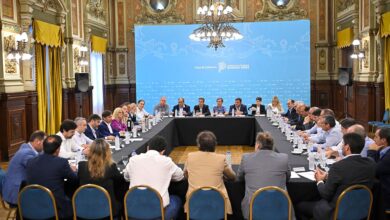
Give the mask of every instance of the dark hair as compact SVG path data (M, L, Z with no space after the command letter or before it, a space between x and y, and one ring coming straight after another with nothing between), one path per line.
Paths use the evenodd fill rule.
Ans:
M321 114L322 109L321 111L321 109L317 109L313 111L312 115L316 116L320 116Z
M104 112L103 110L102 117L105 118L109 116L113 114L112 113L110 110L105 110Z
M223 103L223 98L219 97L219 98L218 97L216 101L218 101L220 99Z
M242 102L242 99L240 98L236 98L235 101L240 100L238 101Z
M88 121L89 122L93 120L101 120L101 117L100 116L96 114L93 114L89 116Z
M161 152L165 150L167 146L167 143L164 137L158 135L154 137L148 142L149 150L155 150L159 152Z
M45 139L43 143L43 147L44 153L49 154L51 155L55 153L57 149L61 146L62 140L60 136L56 135L50 135Z
M382 139L382 138L386 139L387 143L388 146L390 143L390 128L380 128L379 135L380 138Z
M358 123L354 120L356 119L350 118L346 118L342 120L341 119L340 124L343 128L347 129L353 125L357 124Z
M215 147L217 144L217 140L215 134L210 131L201 131L197 136L196 142L197 142L200 151L210 152L214 152L215 151Z
M63 121L60 126L60 132L68 131L71 130L75 130L77 127L76 123L72 120L67 119Z
M198 98L198 100L202 100L204 103L205 99L203 97L199 97L201 98Z
M41 141L41 140L45 139L46 133L42 131L38 130L36 131L35 131L30 135L29 142L32 142L37 139Z
M126 106L132 103L129 102L125 102L121 105L119 106L121 107Z
M293 105L295 102L295 100L294 99L290 99L290 101Z
M310 110L310 107L309 106L305 106L305 107L304 111L307 112L311 111Z
M256 102L257 100L262 101L262 97L256 97Z
M272 150L273 150L274 141L270 133L268 132L259 132L257 135L256 139L256 143L261 145L261 149Z
M360 135L356 133L348 133L343 136L344 145L349 145L352 154L360 154L365 144L365 142L364 138Z
M323 116L329 116L327 115L335 117L334 111L330 109L322 109L322 112L321 112Z
M140 102L144 102L144 103L146 102L142 99L140 99L140 101L139 99L137 103L139 104Z
M331 128L335 127L336 123L335 118L333 116L327 115L323 117L324 121L325 124L329 124Z

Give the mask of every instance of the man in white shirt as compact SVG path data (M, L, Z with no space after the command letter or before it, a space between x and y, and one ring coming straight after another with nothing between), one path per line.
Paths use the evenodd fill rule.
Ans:
M159 192L162 198L165 209L165 219L175 219L182 204L182 202L178 196L173 195L169 195L168 190L171 181L181 181L184 177L182 169L177 166L172 160L172 159L164 155L167 144L164 138L160 136L156 136L150 140L148 144L148 151L145 153L131 157L124 171L124 176L127 181L130 181L130 188L139 185L147 185L153 188Z
M323 131L321 135L313 136L306 139L315 143L316 143L313 147L315 151L319 148L320 148L324 149L325 147L338 145L342 140L343 135L340 128L336 127L336 122L333 116L327 115L328 116L323 116L321 117L319 125L322 126Z
M137 111L136 113L137 121L139 121L144 118L147 117L153 117L144 109L145 101L141 99L138 102Z
M85 118L81 117L77 117L74 121L76 123L77 127L75 131L75 133L72 138L78 146L86 150L87 150L90 145L93 141L84 134L85 131L87 127L87 123Z
M65 158L68 159L73 159L77 156L77 152L83 150L76 143L72 138L75 133L77 126L74 121L68 119L63 121L60 127L60 131L56 134L61 137L62 141L60 148L59 157Z
M334 157L339 158L337 157L342 157L342 149L344 145L343 141L341 141L338 145L332 146L327 146L326 151L326 155L329 159L329 157ZM347 132L348 128L356 124L356 122L354 119L350 118L344 118L340 123L341 127L341 131L344 136ZM351 133L353 132L348 132Z

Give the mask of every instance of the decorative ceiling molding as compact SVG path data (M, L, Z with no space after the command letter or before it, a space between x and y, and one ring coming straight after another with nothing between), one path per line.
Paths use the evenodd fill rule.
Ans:
M261 0L263 4L263 9L260 11L256 12L255 16L255 20L257 21L272 20L294 20L299 19L308 18L308 14L307 10L301 7L298 0L290 0L286 6L280 7L275 6L270 0Z
M65 3L64 4L63 0L36 0L36 2L35 6L37 6L44 12L52 11L59 12L67 12L67 9Z
M139 24L147 24L168 23L184 23L184 15L180 14L176 11L177 0L170 0L167 7L164 10L160 11L156 11L152 8L150 4L150 0L141 0L141 13L135 19L136 23Z

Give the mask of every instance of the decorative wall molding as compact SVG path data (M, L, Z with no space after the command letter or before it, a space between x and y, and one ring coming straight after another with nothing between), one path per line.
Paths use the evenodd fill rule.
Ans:
M147 24L168 23L184 23L184 15L178 13L176 9L177 1L179 0L170 0L167 7L162 11L158 11L158 12L153 9L150 4L150 0L141 0L141 10L139 14L140 15L137 15L135 19L135 23L140 24Z
M358 5L358 1L356 0L337 0L336 3L336 10L337 12L341 12L349 8L353 5L357 3Z
M270 20L293 20L307 18L308 14L307 10L301 7L298 0L290 0L286 6L284 7L277 7L270 1L262 0L263 2L263 7L261 11L256 12L255 16L255 20L257 21Z
M87 8L87 12L93 16L95 18L99 20L106 20L106 13L103 0L88 0L86 8Z

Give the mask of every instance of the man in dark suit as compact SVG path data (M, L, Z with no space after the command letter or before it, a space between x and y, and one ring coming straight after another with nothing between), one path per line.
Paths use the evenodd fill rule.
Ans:
M69 198L65 195L64 186L64 179L67 179L68 183L77 183L76 167L74 166L71 167L66 159L58 157L62 140L58 135L52 135L47 137L44 141L43 146L44 154L34 158L30 159L27 164L27 184L37 184L41 185L50 189L53 194L55 198L60 218L72 218L72 213L71 202Z
M304 124L305 117L308 115L306 111L305 112L306 107L307 106L302 103L298 103L300 104L297 104L296 109L297 117L295 119L289 120L290 125L294 125L296 130L306 130Z
M100 124L101 120L101 118L100 116L96 114L93 114L89 116L88 121L87 127L85 131L84 132L85 135L92 140L94 140L98 138L99 136L98 128Z
M251 111L251 115L253 115L266 114L265 106L263 105L262 104L262 97L257 97L256 99L256 103L251 105L251 106L247 109Z
M287 118L290 121L296 120L297 117L298 119L298 115L295 108L295 100L291 99L290 98L287 102L287 105L288 109L286 113L284 114L282 114L282 116Z
M199 104L194 106L194 114L197 115L202 115L209 116L210 114L209 106L204 104L205 103L205 99L202 97L201 96L198 100Z
M236 98L235 100L235 104L230 106L229 111L229 115L232 115L232 111L234 110L234 115L248 115L248 113L246 105L242 104L242 99L240 98Z
M385 206L386 210L390 210L390 128L381 128L376 131L374 138L375 144L370 145L367 154L368 156L376 161L376 177L380 180L381 186L381 191L384 195L383 197L385 201Z
M365 144L364 138L360 135L355 133L348 133L343 136L344 145L342 149L345 158L333 164L330 168L329 173L325 172L318 168L315 173L315 178L317 182L317 187L322 199L316 202L302 202L297 204L297 211L301 217L301 219L313 218L317 220L328 220L332 217L338 197L346 188L352 185L361 184L372 188L375 176L375 162L368 158L362 157L360 154Z
M19 149L16 153L12 158L8 166L6 176L3 185L2 194L3 198L6 202L12 206L17 206L18 194L21 183L26 180L26 169L27 163L30 159L35 157L39 155L43 148L43 142L45 138L46 134L42 131L34 131L31 135L28 143L22 144Z
M184 101L184 97L183 99L182 97L178 99L178 104L174 106L172 111L174 114L174 116L190 116L192 115L190 110L190 106L185 104ZM181 114L183 115L180 115Z
M119 136L119 131L116 130L111 127L112 117L112 112L108 110L105 110L102 114L103 121L98 127L98 137L100 138L104 138L110 140L114 140L115 138L115 136Z

